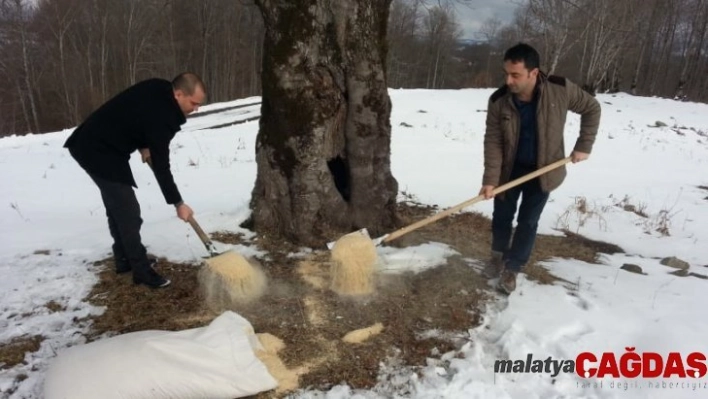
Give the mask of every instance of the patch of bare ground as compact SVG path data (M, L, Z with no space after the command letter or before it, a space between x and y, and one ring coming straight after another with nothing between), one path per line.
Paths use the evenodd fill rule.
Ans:
M44 337L40 335L35 335L33 336L25 336L14 338L10 342L0 345L0 370L10 368L24 362L26 354L35 352L39 349Z
M216 241L228 244L232 244L234 245L239 244L248 245L249 243L248 239L244 237L243 233L236 233L228 231L218 231L210 234L210 238Z
M448 258L446 264L417 273L377 276L375 294L362 299L341 297L328 289L330 254L324 249L302 258L287 256L299 249L286 242L259 237L247 242L242 236L226 232L212 234L213 239L224 242L250 244L269 254L260 260L268 279L268 290L258 301L232 309L250 321L256 332L270 334L282 340L286 346L277 353L288 369L298 371L300 388L325 389L344 382L354 388L370 388L377 384L380 365L394 359L396 363L414 368L424 366L428 357L454 350L466 341L467 330L478 325L483 302L493 297L485 280L465 259L487 259L491 242L491 225L488 219L477 213L460 213L415 231L385 245L404 247L432 241L447 244L461 254ZM207 308L197 287L197 272L201 265L172 263L160 258L157 269L172 279L172 284L168 289L156 290L133 285L129 275L116 276L110 260L101 261L100 281L94 288L90 302L108 307L104 314L95 318L92 339L106 333L124 333L148 329L179 330L207 325L217 314ZM539 237L530 266L526 270L529 277L543 283L555 282L556 278L534 262L552 257L576 258L594 263L598 251L622 251L616 247L568 233L566 237ZM436 208L406 204L399 207L403 224L412 223L431 214ZM377 325L383 326L380 332L358 344L342 342L342 338L351 331ZM283 397L286 391L257 394L256 399Z

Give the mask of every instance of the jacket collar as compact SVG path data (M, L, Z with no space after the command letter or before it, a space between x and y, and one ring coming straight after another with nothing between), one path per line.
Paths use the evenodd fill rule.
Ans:
M545 84L548 80L548 75L544 72L539 69L539 73L537 79L538 79L538 83L541 85Z
M174 118L178 123L179 127L180 126L187 122L186 121L186 117L182 111L172 91L170 91L171 99L171 103L173 107L175 114Z

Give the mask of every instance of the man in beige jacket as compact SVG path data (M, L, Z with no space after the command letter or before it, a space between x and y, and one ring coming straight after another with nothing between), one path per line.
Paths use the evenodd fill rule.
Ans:
M580 133L571 154L573 163L586 160L591 152L600 122L601 108L597 100L571 81L559 76L547 76L539 70L540 60L538 52L531 46L521 43L505 51L504 59L505 85L494 92L489 98L484 145L484 172L481 193L486 199L494 198L492 226L493 236L491 260L483 272L489 278L499 278L499 288L508 294L516 289L516 276L529 259L535 243L538 222L551 191L560 186L566 176L566 170L563 166L495 196L492 191L497 187L565 157L564 132L567 110L581 115ZM518 207L517 227L512 241L512 225L520 196L522 201Z

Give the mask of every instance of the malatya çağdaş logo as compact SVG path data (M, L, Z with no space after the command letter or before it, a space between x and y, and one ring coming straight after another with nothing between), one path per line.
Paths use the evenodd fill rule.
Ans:
M708 372L705 353L699 352L694 352L684 355L678 352L671 352L664 355L654 352L635 352L635 347L625 347L626 352L618 356L612 352L605 352L599 355L589 352L580 353L575 359L556 360L551 357L544 359L534 359L532 354L528 354L526 359L512 360L495 360L494 369L495 373L546 373L554 377L562 373L574 373L583 378L703 378Z

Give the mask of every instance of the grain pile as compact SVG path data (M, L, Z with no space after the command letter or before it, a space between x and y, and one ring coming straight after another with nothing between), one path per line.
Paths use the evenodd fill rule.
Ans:
M364 295L372 293L374 289L374 268L377 258L376 248L370 238L360 234L353 233L341 237L334 245L332 249L332 264L331 289L335 292L341 295Z
M383 324L379 322L369 327L351 331L345 335L341 340L348 343L355 343L353 344L361 343L370 338L382 332L383 330Z
M264 350L256 350L254 355L265 365L269 372L278 383L278 387L276 392L287 392L298 388L299 384L299 375L297 371L288 369L278 355L278 352L282 350L285 346L282 340L275 336L267 333L256 334Z
M245 258L234 251L230 251L206 260L206 265L200 269L198 276L200 288L208 305L215 309L233 309L237 304L250 302L259 297L265 292L267 280L265 275L258 264Z

